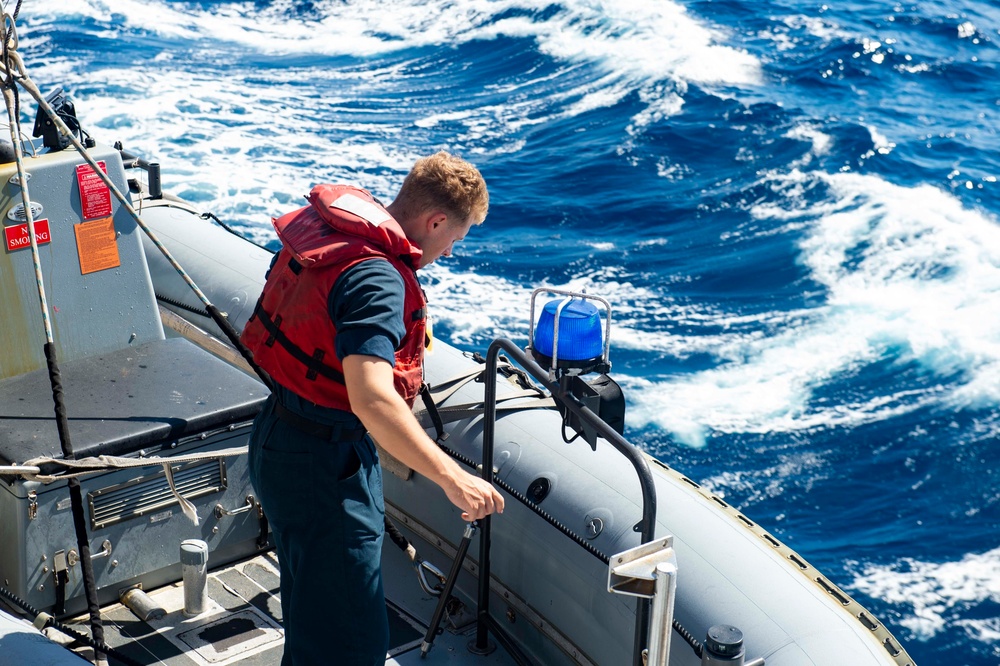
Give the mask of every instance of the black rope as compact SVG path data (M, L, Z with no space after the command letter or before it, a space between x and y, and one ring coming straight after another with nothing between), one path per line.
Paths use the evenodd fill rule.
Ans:
M275 385L269 374L262 368L258 364L249 350L242 342L238 333L229 321L214 304L206 304L206 309L212 318L226 336L240 353L244 359L255 372L268 389L273 392Z
M93 569L81 487L78 479L74 477L68 483L74 527L79 551L84 590L91 624L91 630L95 641L103 642L103 627L101 623L100 607L97 595L97 587ZM64 458L68 460L76 459L72 446L61 381L61 374L58 364L54 342L46 342L44 348L52 391L57 429Z
M693 650L696 656L700 659L703 655L703 646L694 636L675 619L674 618L672 625L674 629L689 645Z
M539 506L501 479L494 472L492 481L502 489L533 511L551 525L567 536L605 564L610 563L610 558L590 543L567 527ZM702 658L703 647L699 641L674 618L672 625L674 629L689 645L693 650L697 657ZM440 446L446 453L457 460L474 469L478 469L478 465L471 459L445 446Z
M76 630L52 617L48 617L42 629L50 626L67 635L85 644L99 652L115 658L127 666L144 666L103 642L95 640L90 636ZM33 618L38 618L40 612L5 588L0 587L0 595L19 608Z
M571 539L605 564L609 564L610 558L590 543L574 532L538 505L493 473L492 477L495 484L533 511L547 522ZM478 464L470 458L445 446L441 446L442 450L455 459L474 469L478 469Z
M275 251L268 248L245 236L241 233L230 227L214 214L206 211L198 216L202 219L213 221L226 231L252 244L273 254Z
M274 386L273 381L267 373L257 364L252 355L239 339L239 335L226 316L214 305L210 305L203 309L199 309L160 294L153 293L157 300L182 310L210 319L217 324L222 331L243 357L268 389L273 391Z
M403 551L407 551L410 545L409 541L406 538L392 522L387 515L384 518L384 523L386 534L391 538L389 539Z

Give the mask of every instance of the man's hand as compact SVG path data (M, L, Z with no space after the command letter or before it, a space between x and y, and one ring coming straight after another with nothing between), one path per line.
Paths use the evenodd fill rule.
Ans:
M477 520L495 512L502 513L504 506L504 498L493 486L480 477L459 470L457 477L442 485L448 498L454 505L463 510L462 518L467 521Z
M503 512L504 499L489 482L465 471L430 439L420 426L409 407L394 389L392 365L379 357L363 355L349 355L343 359L344 375L352 411L387 452L404 464L431 480L442 488L451 502L462 511L462 518L467 521L477 520L495 512Z

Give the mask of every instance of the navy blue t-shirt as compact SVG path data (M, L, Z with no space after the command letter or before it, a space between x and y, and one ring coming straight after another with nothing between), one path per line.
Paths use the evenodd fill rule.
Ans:
M373 259L363 261L344 272L335 283L328 300L329 315L337 331L335 343L337 356L341 360L350 355L357 354L376 356L395 364L395 351L405 334L403 319L405 290L402 278L399 273L386 259Z

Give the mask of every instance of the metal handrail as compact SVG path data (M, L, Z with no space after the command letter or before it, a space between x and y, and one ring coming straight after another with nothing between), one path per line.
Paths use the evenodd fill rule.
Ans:
M496 378L499 354L502 349L539 382L570 411L591 426L630 461L638 476L642 495L642 519L636 527L643 544L650 542L654 537L656 517L656 497L654 481L646 460L639 450L627 441L577 398L562 388L557 381L549 378L546 371L510 340L501 337L490 344L486 359L485 380L482 478L492 484L497 393ZM484 650L488 647L491 516L486 516L480 523L480 567L478 587L477 633L475 643L477 649ZM632 665L641 666L643 646L647 636L649 623L649 599L640 598L637 602L636 623Z

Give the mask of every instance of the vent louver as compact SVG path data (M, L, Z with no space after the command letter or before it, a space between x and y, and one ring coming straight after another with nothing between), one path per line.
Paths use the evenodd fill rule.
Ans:
M130 480L124 483L89 492L87 496L90 509L91 529L99 529L130 519L146 516L180 503L171 491L163 469L157 473ZM225 464L223 460L173 465L173 479L178 492L187 499L193 499L223 490L227 487Z

